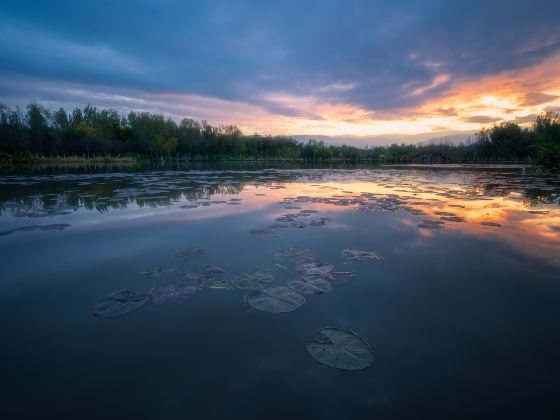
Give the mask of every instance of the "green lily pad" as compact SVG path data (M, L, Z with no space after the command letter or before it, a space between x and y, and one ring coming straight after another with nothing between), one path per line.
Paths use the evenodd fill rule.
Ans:
M443 228L445 223L444 222L440 220L436 220L426 219L416 225L419 227L425 229L429 229L434 230Z
M313 295L316 294L324 294L329 293L332 289L331 283L327 280L318 276L304 276L288 281L288 286L292 289L300 293Z
M373 251L367 251L356 249L345 249L341 252L341 256L348 260L355 261L381 260L384 258Z
M224 289L228 290L233 289L232 285L229 281L215 278L210 278L200 282L200 286L204 288L215 289Z
M246 290L253 291L261 289L265 287L269 283L274 282L274 276L270 273L265 271L259 270L253 270L253 271L237 276L232 280L232 284L236 287L242 290Z
M127 290L110 293L93 305L93 312L94 316L105 318L119 316L138 309L145 305L149 300L149 296L146 294L141 294L139 295L132 291Z
M318 275L325 274L331 272L334 268L332 264L322 262L318 261L308 260L305 260L298 262L296 266L296 270L304 274L311 275Z
M174 267L154 267L152 268L148 268L143 270L138 274L142 275L147 278L151 278L158 277L172 273L176 270Z
M283 260L294 261L292 262L300 261L306 259L310 259L314 258L314 252L308 249L302 248L297 246L293 246L288 248L280 250L275 253L275 258Z
M479 223L481 224L481 225L493 227L501 227L501 224L495 222L489 221L484 221Z
M287 287L280 286L276 287L270 287L259 290L253 293L246 298L249 305L258 310L271 313L282 313L291 312L297 309L305 303L305 298L297 292Z
M196 283L192 282L187 283L173 282L152 289L149 294L153 304L160 306L172 304L179 304L194 296L198 290Z
M374 358L372 349L365 339L360 336L355 332L331 327L319 329L313 342L306 345L308 353L316 360L320 363L326 366L344 370L356 371L365 369L371 366L374 362Z
M208 277L210 277L214 275L217 275L225 273L225 269L219 266L211 266L207 265L205 269L204 274Z

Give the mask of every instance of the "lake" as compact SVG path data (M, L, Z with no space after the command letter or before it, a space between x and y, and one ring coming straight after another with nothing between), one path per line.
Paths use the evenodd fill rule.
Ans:
M2 418L89 418L226 419L521 418L542 419L560 417L560 182L558 176L537 174L531 167L430 167L219 169L56 171L0 175L0 237L2 342L0 348ZM313 355L311 344L329 349L330 343L317 331L328 326L358 340L366 359L341 347L338 362ZM280 297L266 294L272 289L286 294Z

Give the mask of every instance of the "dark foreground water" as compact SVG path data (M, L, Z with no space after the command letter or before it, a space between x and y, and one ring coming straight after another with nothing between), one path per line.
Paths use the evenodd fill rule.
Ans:
M1 277L0 418L109 419L265 419L506 418L535 419L560 418L560 185L558 178L536 175L522 169L396 169L338 170L175 171L17 176L0 176L0 257ZM272 314L251 307L251 291L238 289L240 275L256 269L272 274L274 281L264 286L283 286L302 275L297 262L276 257L277 251L297 245L328 269L329 294L304 295L305 303L292 312ZM354 331L371 345L375 362L362 371L346 371L322 365L306 351L318 329L329 326ZM195 286L195 295L178 304L156 305L154 299L135 311L109 318L93 316L93 306L111 292L130 290L147 300L144 294L176 281ZM374 251L365 261L352 261L344 250Z

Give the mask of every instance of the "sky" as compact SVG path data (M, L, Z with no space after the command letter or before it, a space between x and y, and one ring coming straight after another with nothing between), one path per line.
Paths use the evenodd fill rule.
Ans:
M218 124L237 124L245 133L373 136L391 133L407 134L473 131L500 121L527 123L544 110L560 112L560 0L509 0L335 1L327 0L237 1L59 0L55 1L3 0L0 5L0 102L13 107L36 101L51 109L91 105L103 108L113 108L126 115L130 110L160 113L176 120L186 117Z

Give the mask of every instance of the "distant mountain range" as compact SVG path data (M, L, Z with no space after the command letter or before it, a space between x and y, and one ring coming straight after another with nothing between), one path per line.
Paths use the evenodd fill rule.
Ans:
M336 145L350 145L360 147L367 147L382 146L394 144L445 144L456 145L467 142L469 138L474 139L476 132L468 131L450 131L448 132L443 131L435 133L422 133L413 135L399 134L390 134L365 136L345 135L336 136L314 135L291 135L290 137L303 142L311 140L323 141L327 144Z

